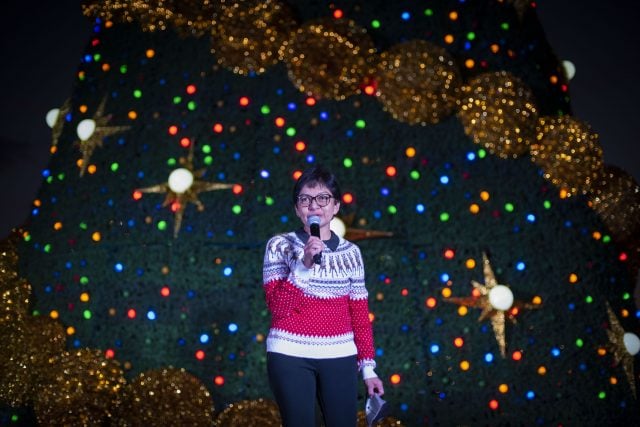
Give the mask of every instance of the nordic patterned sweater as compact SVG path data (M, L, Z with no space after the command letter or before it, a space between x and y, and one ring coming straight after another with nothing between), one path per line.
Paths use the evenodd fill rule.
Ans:
M363 260L358 246L332 233L331 238L325 242L320 264L307 269L302 262L304 246L309 237L303 230L273 236L267 243L263 267L263 284L268 308L271 313L271 325L267 339L267 351L305 358L335 358L357 355L358 366L365 379L377 376L374 371L375 365L372 327L369 320L368 293L365 287Z

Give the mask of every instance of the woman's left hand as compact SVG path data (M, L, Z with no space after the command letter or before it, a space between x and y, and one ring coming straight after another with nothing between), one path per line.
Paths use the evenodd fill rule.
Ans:
M384 389L382 381L377 377L372 377L374 378L369 378L364 380L365 383L367 388L367 392L369 396L371 396L375 394L377 394L381 396L384 394Z

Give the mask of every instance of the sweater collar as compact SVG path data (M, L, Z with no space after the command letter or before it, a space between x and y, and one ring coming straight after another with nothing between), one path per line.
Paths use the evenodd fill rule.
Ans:
M339 243L339 237L331 230L331 237L327 240L322 240L325 244L331 251L335 251L338 247ZM303 228L299 228L301 229L294 231L298 237L305 245L309 238L309 234L306 233Z

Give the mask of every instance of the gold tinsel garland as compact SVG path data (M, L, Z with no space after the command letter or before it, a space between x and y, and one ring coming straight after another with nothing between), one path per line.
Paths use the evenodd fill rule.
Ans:
M0 243L0 336L4 339L0 349L0 402L13 406L21 406L29 399L31 388L33 384L28 365L25 361L23 355L27 353L24 335L23 327L27 314L31 292L30 283L20 279L17 272L18 257L16 246L18 238L15 234Z
M491 153L503 158L514 158L527 152L535 137L535 126L538 115L530 89L519 79L506 71L501 71L490 73L484 73L472 79L462 88L462 96L458 103L460 107L458 117L464 126L465 132L474 142L483 146Z
M13 233L9 238L0 241L0 289L5 290L3 289L7 288L18 279L18 275L17 271L18 261L17 245L20 241L20 237L17 233Z
M256 400L245 400L237 402L231 404L220 413L216 419L214 425L221 427L277 427L281 426L281 419L277 405L273 401L261 398Z
M121 390L126 383L119 363L115 360L105 358L101 350L87 349L80 349L71 351L65 351L54 357L50 358L47 370L41 373L33 398L34 402L33 406L39 425L103 425L113 416L113 410L121 403Z
M50 359L59 355L65 350L66 336L63 326L59 323L49 318L40 316L34 317L29 316L0 324L0 334L3 338L3 344L0 348L0 376L1 380L0 393L0 401L15 407L23 406L31 402L34 395L34 390L42 377L48 372Z
M423 40L412 40L392 47L381 54L376 77L378 88L378 98L385 110L389 111L394 119L411 124L435 124L454 113L462 79L453 59L444 48Z
M589 125L569 116L561 117L540 117L538 127L537 142L531 146L531 160L544 170L544 177L565 190L571 195L586 194L594 181L602 171L602 150L599 144L598 135L592 132Z
M257 74L265 72L267 68L280 62L279 51L283 45L290 37L293 31L297 28L297 24L290 9L285 4L272 0L253 0L243 2L242 7L237 3L223 3L216 26L212 28L212 52L218 59L218 63L238 74L247 75L253 72Z
M163 426L170 425L195 427L200 426L207 427L213 425L213 416L214 406L210 393L201 381L183 369L169 367L142 372L125 387L124 396L113 417L113 424L119 426Z
M217 24L218 10L216 6L219 2L215 0L172 0L167 2L169 8L172 12L171 16L166 17L170 20L173 28L183 37L200 37L211 33Z
M605 165L602 171L590 187L588 196L592 207L606 225L616 240L627 242L633 239L636 246L640 244L640 186L636 183L631 175L616 166Z
M142 30L148 32L163 31L167 29L170 22L175 17L171 7L175 7L174 1L152 0L85 0L82 5L83 14L86 16L92 16L102 18L105 22L115 20L121 22L131 23L137 21L140 25Z
M364 28L359 27L352 20L338 20L325 18L303 24L281 48L280 53L287 66L290 79L296 88L310 96L340 100L357 93L365 78L373 74L375 46Z
M402 422L393 417L387 417L378 421L373 425L376 427L401 427L405 425ZM365 411L359 411L357 417L357 427L369 427L366 419L366 415Z
M128 0L88 0L83 2L81 6L84 15L102 19L104 22L115 20L122 22L127 22L131 23L138 18L133 12L132 2Z
M27 314L30 302L31 290L31 285L26 281L19 277L17 271L18 262L17 245L20 238L15 232L8 238L0 242L0 329L5 325L9 325L16 320L23 320Z

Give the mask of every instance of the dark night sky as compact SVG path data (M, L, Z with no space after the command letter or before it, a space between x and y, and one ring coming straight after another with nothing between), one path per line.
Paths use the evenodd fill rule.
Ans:
M0 154L0 238L5 237L13 227L18 226L26 220L41 182L41 172L47 165L50 141L50 130L45 122L45 114L52 108L59 107L71 93L76 68L91 33L91 22L82 15L78 0L39 0L28 2L21 0L5 0L0 20L2 64L0 68L1 101ZM539 0L537 4L538 13L550 43L559 59L572 61L578 70L570 85L573 116L590 124L600 137L605 163L615 165L631 173L640 183L640 122L638 104L640 97L638 78L640 74L640 8L631 0L613 2L589 0Z

